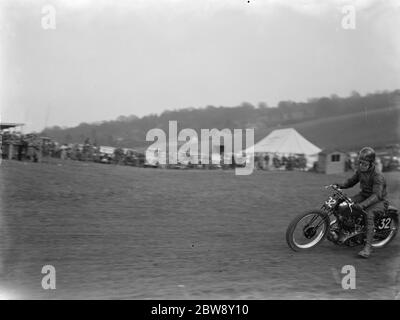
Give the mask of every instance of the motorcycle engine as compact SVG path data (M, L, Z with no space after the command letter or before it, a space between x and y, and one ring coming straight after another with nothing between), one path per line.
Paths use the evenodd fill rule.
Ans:
M356 221L355 217L351 215L344 215L340 214L338 218L339 218L340 225L344 231L351 232L355 231L354 230L355 225Z
M362 222L362 217L358 214L353 211L354 212L351 211L346 203L341 203L338 208L337 215L337 216L341 229L346 232L353 232L360 227L360 225Z

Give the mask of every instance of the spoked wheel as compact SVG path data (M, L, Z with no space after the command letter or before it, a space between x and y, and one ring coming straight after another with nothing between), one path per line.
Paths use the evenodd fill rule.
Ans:
M386 221L390 223L388 224L386 229L375 232L374 237L372 244L372 247L377 248L381 248L387 245L393 240L397 233L399 226L398 217L396 216L390 216L390 218Z
M306 250L311 248L317 245L324 239L328 232L329 228L330 221L328 216L323 212L319 210L312 210L296 217L287 228L286 236L286 240L290 248L295 251Z

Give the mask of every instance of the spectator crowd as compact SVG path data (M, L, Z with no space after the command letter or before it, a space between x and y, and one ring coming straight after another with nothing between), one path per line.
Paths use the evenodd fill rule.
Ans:
M113 148L111 152L104 152L101 147L91 143L88 138L83 144L60 144L47 137L43 137L36 134L23 134L20 132L8 132L6 131L1 133L1 157L4 159L12 159L21 161L26 160L36 162L41 162L53 158L58 158L64 160L88 161L111 164L116 164L138 166L144 166L144 154L131 149Z
M176 165L161 165L147 162L144 153L133 149L123 148L117 148L97 146L88 139L82 144L75 143L65 144L61 144L47 137L40 136L34 133L26 134L16 131L12 132L4 131L0 132L1 156L2 159L12 159L22 161L26 160L36 162L41 162L53 158L65 160L88 161L109 164L128 165L141 167L146 166L178 169L185 168L193 168L212 169L221 168L225 169L244 166L246 162L238 161L232 155L232 160L230 164L225 165L223 161L224 157L222 153L220 164L212 163L211 157L208 164L202 164L180 163ZM261 154L254 154L254 165L257 170L294 170L307 171L307 160L303 154L282 156L277 154ZM387 154L377 158L377 165L381 171L391 171L400 169L400 158L395 155ZM349 156L346 161L345 166L345 171L354 170L356 166L356 153L355 156Z

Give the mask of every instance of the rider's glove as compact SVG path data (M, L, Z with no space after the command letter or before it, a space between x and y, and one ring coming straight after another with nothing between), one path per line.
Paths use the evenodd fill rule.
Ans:
M360 211L363 211L364 209L364 208L361 204L357 203L356 203L354 204L353 205L353 209Z
M340 189L343 189L344 188L343 184L339 183L334 183L333 185Z

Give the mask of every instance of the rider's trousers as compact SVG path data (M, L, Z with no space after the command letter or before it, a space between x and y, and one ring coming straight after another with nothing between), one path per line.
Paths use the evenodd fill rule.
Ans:
M383 214L387 208L388 204L389 203L385 200L376 203L364 209L367 213L366 236L366 243L371 245L373 237L374 233L374 219L376 215ZM367 198L361 195L362 194L358 194L351 198L355 203L359 203L366 199Z

